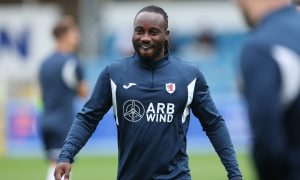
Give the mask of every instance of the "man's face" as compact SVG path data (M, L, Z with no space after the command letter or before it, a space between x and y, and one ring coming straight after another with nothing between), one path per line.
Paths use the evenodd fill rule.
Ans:
M68 32L64 32L66 33L62 35L61 40L65 44L67 44L69 49L72 51L74 51L78 46L80 42L80 35L79 30L77 26L72 26L66 31Z
M142 58L148 60L158 60L164 57L165 43L167 41L168 35L168 31L165 30L165 24L163 16L159 14L151 12L140 12L142 13L138 14L134 22L134 30L132 40L133 46L138 55Z
M247 25L250 27L254 27L255 26L255 22L253 22L252 18L251 20L250 9L250 4L248 3L252 3L248 1L250 0L237 0L237 2L241 10Z

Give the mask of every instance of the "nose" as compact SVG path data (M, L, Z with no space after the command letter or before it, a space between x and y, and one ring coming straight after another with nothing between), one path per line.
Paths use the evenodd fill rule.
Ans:
M141 37L141 41L146 42L150 42L151 40L151 39L148 33L147 33L143 34L143 36Z

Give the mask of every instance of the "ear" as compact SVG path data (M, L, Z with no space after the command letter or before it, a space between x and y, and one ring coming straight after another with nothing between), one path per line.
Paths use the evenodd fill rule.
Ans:
M170 31L168 30L166 30L166 35L169 36Z
M170 34L169 30L166 30L165 34L166 32L166 38L168 41L169 37L169 32Z

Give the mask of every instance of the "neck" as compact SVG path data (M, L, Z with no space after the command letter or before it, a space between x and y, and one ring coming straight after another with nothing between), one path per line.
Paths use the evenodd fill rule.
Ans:
M255 3L253 6L256 6L256 9L253 14L253 16L252 16L255 23L259 23L263 18L274 11L275 11L281 8L289 5L291 3L287 0L264 0L261 2L261 6L258 6L257 7Z
M158 60L153 60L145 59L139 56L139 54L138 55L136 52L134 56L136 60L137 58L137 62L144 67L151 68L160 66L165 64L168 63L169 56L167 55L162 58Z
M58 42L57 45L57 50L63 53L70 53L74 51L74 48L67 43L62 42Z
M158 56L154 59L152 60L154 61L158 61L164 58L165 57L167 53L165 47L161 52L159 56Z

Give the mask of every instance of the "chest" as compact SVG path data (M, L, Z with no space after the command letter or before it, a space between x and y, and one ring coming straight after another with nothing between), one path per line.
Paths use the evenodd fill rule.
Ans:
M169 71L166 68L162 69L138 69L134 71L127 71L124 76L118 79L116 83L117 86L116 91L116 96L119 102L125 102L128 100L135 99L141 101L145 103L165 103L163 104L172 103L178 106L185 105L187 98L187 84L185 78L173 71Z

